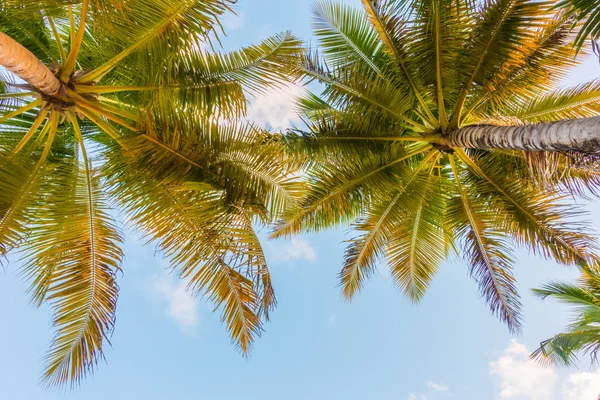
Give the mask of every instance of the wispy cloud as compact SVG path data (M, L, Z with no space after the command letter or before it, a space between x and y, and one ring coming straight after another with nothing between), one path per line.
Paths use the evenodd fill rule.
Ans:
M251 101L247 117L248 120L263 126L267 126L275 130L280 130L288 128L292 126L299 121L295 106L295 100L305 91L300 85L290 84L284 87L276 89L271 89Z
M546 400L554 398L554 389L557 382L557 376L556 371L552 368L543 368L528 358L530 353L525 346L514 340L505 350L500 358L490 363L490 373L498 379L500 389L499 398L506 399L524 398L528 400Z
M573 373L561 380L555 368L542 366L529 359L530 350L525 346L513 340L498 359L490 363L490 373L497 378L500 392L498 394L498 399L539 400L595 400L600 392L600 371L594 373L588 372L581 372Z
M149 287L152 294L160 302L166 305L166 314L174 321L181 331L187 335L195 337L200 320L198 302L186 289L186 283L180 280L176 282L172 276L164 276L154 275L151 279Z
M303 238L297 237L298 238L293 238L289 241L266 242L265 249L268 257L272 262L283 263L298 260L305 260L311 262L316 261L317 255L315 248L311 244L310 242Z
M425 382L426 386L430 389L437 392L448 392L449 390L448 386L428 380L428 381Z
M600 393L600 370L594 373L590 372L580 372L571 374L568 378L567 382L562 389L562 395L564 400L583 400L587 399L596 400Z
M445 397L453 397L448 386L440 383L435 382L432 380L428 380L424 382L424 383L427 388L426 393L413 393L415 392L409 394L408 400L431 400L440 398L440 396Z

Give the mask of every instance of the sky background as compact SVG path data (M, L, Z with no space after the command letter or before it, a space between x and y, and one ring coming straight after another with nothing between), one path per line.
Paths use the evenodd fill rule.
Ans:
M544 368L528 361L528 355L543 340L562 330L570 318L565 307L549 300L543 302L531 295L530 289L550 280L574 279L577 272L534 257L523 251L517 251L516 274L523 300L526 323L521 337L511 337L504 325L491 315L461 259L444 264L423 303L414 307L397 292L383 267L351 305L341 299L336 275L341 269L346 231L340 230L299 237L290 241L266 241L265 246L280 304L248 361L229 342L228 334L210 305L185 293L185 284L166 273L166 263L130 231L127 235L116 330L105 352L107 362L99 365L98 371L79 388L63 393L45 393L37 383L52 334L49 308L33 309L25 292L27 286L18 276L19 261L11 260L0 275L0 399L20 400L65 399L117 399L314 400L322 399L433 400L456 399L573 400L595 400L600 390L600 372L583 360L579 369ZM270 35L287 30L306 40L311 40L311 0L239 0L237 15L225 17L224 24L229 36L223 41L226 50L253 44ZM291 106L291 96L300 92L296 87L253 100L250 119L278 129L297 122ZM565 84L572 84L600 77L597 60L587 60ZM592 221L600 222L600 205L590 205ZM360 0L347 0L354 5Z

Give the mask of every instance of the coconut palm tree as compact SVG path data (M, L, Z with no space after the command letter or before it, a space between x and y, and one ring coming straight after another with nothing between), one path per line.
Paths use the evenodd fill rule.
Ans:
M548 284L534 292L543 299L550 297L576 307L575 319L566 332L559 334L552 338L541 343L540 348L533 353L532 358L542 362L555 362L569 366L577 361L577 352L583 352L589 354L596 363L600 350L600 277L595 271L584 270L578 284L554 283Z
M45 360L44 383L52 387L78 382L94 370L114 325L118 290L117 281L123 258L121 230L115 218L120 215L166 255L173 270L188 282L191 291L208 296L220 310L233 341L246 353L275 303L270 276L253 224L269 222L293 203L299 186L289 175L297 167L286 157L280 140L243 120L247 97L290 78L302 44L288 33L272 37L257 45L227 54L209 52L205 48L218 39L219 17L230 10L233 0L5 0L0 6L0 207L0 253L3 257L14 248L24 256L22 273L31 283L30 293L35 304L49 303L54 311L55 336Z
M386 260L396 285L413 301L420 301L442 262L455 250L464 257L490 308L515 332L521 327L520 302L513 273L513 245L523 245L535 253L565 265L598 267L595 242L580 219L582 212L570 203L567 196L597 190L600 176L596 165L600 151L600 82L595 81L572 88L556 89L557 85L576 64L571 19L545 2L526 0L490 0L482 3L464 0L363 0L364 11L333 1L319 1L314 10L314 30L321 47L307 56L301 70L304 78L324 84L323 96L308 94L298 104L310 129L287 135L294 154L312 157L306 176L307 190L299 208L288 211L275 228L274 238L351 223L358 233L349 241L339 281L346 299L352 299L375 271L378 260Z

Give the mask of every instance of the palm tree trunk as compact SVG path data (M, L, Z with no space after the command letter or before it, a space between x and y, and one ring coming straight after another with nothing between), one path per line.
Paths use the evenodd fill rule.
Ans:
M61 92L62 84L50 70L32 53L20 44L4 33L0 32L0 65L15 74L21 79L25 81L39 92L52 97L56 96Z
M592 154L600 154L600 117L588 118L562 121L551 123L516 126L504 126L482 125L467 127L451 132L448 136L444 137L446 145L453 147L483 149L492 149L559 152L574 151Z

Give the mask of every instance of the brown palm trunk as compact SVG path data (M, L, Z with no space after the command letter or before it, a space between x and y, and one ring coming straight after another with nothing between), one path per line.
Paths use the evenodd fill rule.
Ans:
M504 126L482 125L468 127L456 130L444 138L447 146L465 148L484 149L520 150L529 151L544 151L559 152L576 151L591 154L600 154L600 117L560 121L551 123L516 126Z
M52 97L56 96L60 93L62 85L56 76L32 53L20 44L4 33L0 32L0 65L15 74L21 79L26 82L39 92Z

